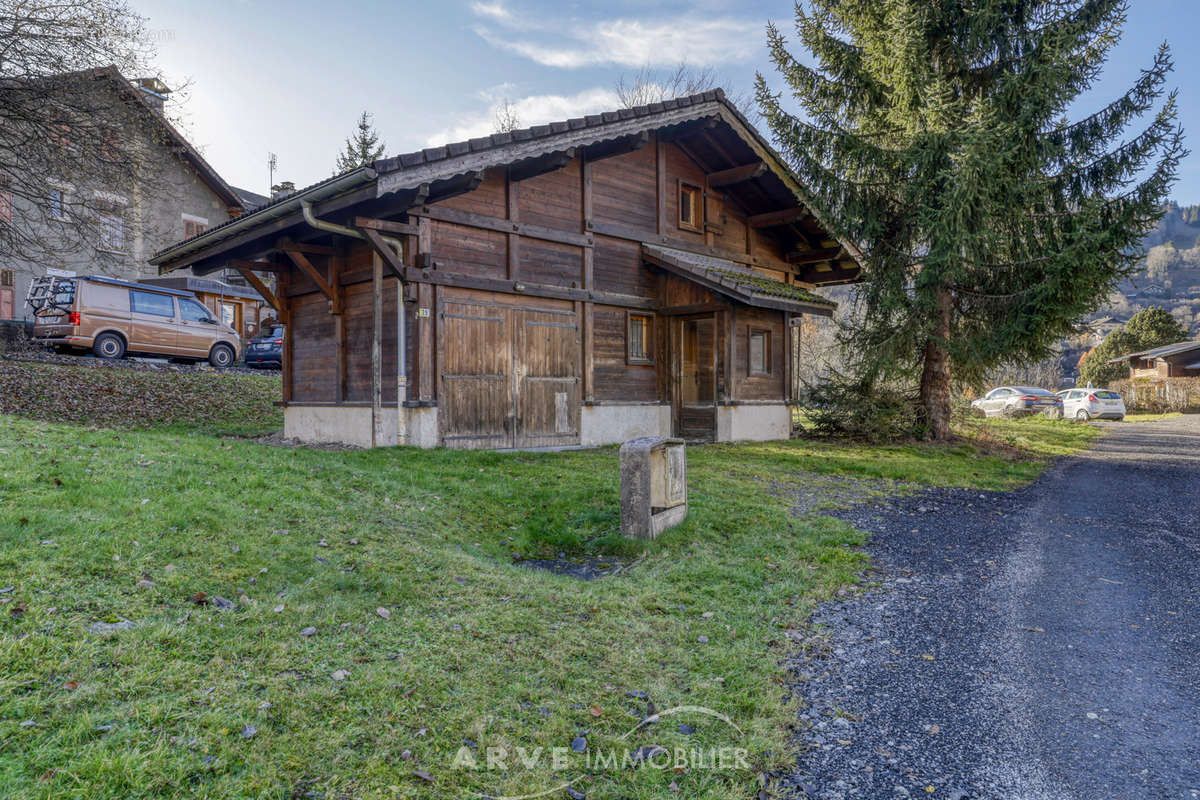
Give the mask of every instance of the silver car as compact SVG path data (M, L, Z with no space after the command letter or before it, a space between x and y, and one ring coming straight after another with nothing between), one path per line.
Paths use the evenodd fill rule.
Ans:
M995 389L971 403L972 408L988 417L1015 417L1041 413L1053 417L1061 417L1062 407L1062 400L1052 392L1037 387L1006 386Z
M1081 421L1096 419L1124 420L1126 409L1121 395L1115 391L1089 388L1064 390L1058 393L1063 403L1063 416Z

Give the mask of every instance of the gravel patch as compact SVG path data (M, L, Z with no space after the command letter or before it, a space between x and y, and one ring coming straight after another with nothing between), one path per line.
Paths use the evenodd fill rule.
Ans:
M861 595L822 607L814 618L816 628L790 666L801 701L796 769L779 779L786 796L834 799L912 797L1041 800L1116 798L1200 798L1200 594L1195 577L1200 566L1200 534L1194 498L1200 497L1200 417L1118 427L1090 453L1060 463L1033 486L1011 493L929 489L833 513L872 534L868 548L879 568L879 584Z

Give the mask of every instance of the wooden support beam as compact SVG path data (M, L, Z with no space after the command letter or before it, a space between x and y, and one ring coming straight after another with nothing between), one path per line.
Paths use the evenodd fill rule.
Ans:
M844 250L840 247L823 248L812 250L800 250L789 253L784 257L788 263L794 265L805 265L836 260L844 256Z
M372 447L379 446L383 437L382 432L382 326L383 322L382 293L383 257L375 251L372 255L372 312L373 330L371 348L372 390Z
M250 268L238 265L234 267L242 276L277 313L281 313L283 309L281 302L270 289Z
M713 188L732 185L755 179L761 176L767 172L767 165L761 161L738 166L711 173L707 176L709 186Z
M286 237L277 241L276 248L285 252L293 252L307 254L328 256L332 255L334 251L332 247L294 241Z
M804 220L810 216L809 212L800 206L796 208L787 209L759 214L748 217L747 221L750 226L756 228L771 227L785 225Z
M333 288L302 252L295 250L281 248L298 268L304 273L331 302L336 304L337 300L336 294Z
M251 260L241 259L235 259L228 262L228 267L234 269L248 269L263 272L272 272L276 273L284 271L288 268L278 263L270 261Z
M359 216L354 218L353 226L360 229L369 229L395 235L415 235L418 231L414 224Z
M363 232L371 246L374 253L380 257L394 275L402 282L407 281L407 269L403 261L403 254L397 254L391 246L384 240L379 232L370 228L364 228Z
M856 264L849 267L838 267L828 270L809 269L797 274L797 281L818 285L829 285L856 282L862 279L861 269Z
M518 161L510 165L508 169L508 177L510 182L518 182L563 168L575 158L576 148L573 147Z
M529 238L587 247L593 246L593 237L589 234L585 234L559 230L451 208L428 205L409 209L409 215L505 233L515 233Z

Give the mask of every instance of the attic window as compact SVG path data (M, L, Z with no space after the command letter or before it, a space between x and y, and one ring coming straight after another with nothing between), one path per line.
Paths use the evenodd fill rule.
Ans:
M703 216L702 193L699 187L680 181L679 186L679 216L678 225L682 229L698 232L703 232Z
M184 217L184 239L190 239L203 233L207 230L207 220L192 219Z

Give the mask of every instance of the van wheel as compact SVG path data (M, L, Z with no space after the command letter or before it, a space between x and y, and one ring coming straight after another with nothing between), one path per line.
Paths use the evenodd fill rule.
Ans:
M95 339L93 346L93 352L97 357L107 359L119 359L124 357L126 348L125 342L120 336L110 333L103 333Z
M230 367L235 360L236 355L231 347L226 344L217 344L212 348L208 359L209 363L213 368L222 369Z

